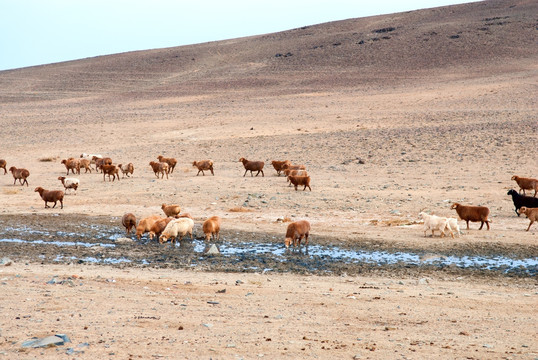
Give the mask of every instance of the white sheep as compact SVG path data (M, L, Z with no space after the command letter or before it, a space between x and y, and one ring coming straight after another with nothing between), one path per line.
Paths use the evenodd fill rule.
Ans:
M181 218L174 220L170 221L163 231L158 241L162 244L166 242L170 237L175 244L178 235L181 242L183 235L190 234L192 240L194 239L193 234L194 221L189 218Z
M426 232L431 229L432 234L432 238L434 235L434 231L440 231L440 237L446 236L444 232L447 228L453 239L454 235L449 223L448 219L445 217L441 217L427 214L423 212L420 212L419 215L424 221L424 236L426 236Z
M458 220L455 218L447 218L448 222L449 228L455 230L455 231L459 238L460 235L461 237L461 232L460 228L458 224Z
M76 196L76 192L80 182L78 178L74 178L61 176L57 179L61 181L66 191L66 195L67 194L67 190L70 189L74 190Z

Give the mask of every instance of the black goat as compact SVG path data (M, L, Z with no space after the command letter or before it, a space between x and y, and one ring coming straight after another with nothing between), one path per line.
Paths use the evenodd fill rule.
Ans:
M520 195L516 190L512 189L510 189L507 194L512 196L512 199L515 207L515 211L518 216L520 216L519 212L518 211L520 208L524 206L528 208L537 208L538 206L538 198L529 196Z

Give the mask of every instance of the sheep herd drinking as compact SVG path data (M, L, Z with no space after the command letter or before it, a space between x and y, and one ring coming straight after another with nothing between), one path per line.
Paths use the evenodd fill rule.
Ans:
M190 214L181 214L179 206L162 204L162 209L166 216L164 219L156 215L142 219L137 225L135 216L129 212L122 217L122 223L129 237L131 229L136 229L136 236L139 240L143 234L149 232L149 239L158 238L161 244L169 240L173 242L187 235L193 238L194 221ZM85 173L93 171L92 165L103 174L103 182L108 175L109 181L120 180L119 172L121 171L124 178L134 174L134 163L114 165L111 158L96 154L83 154L78 158L70 158L60 161L66 167L66 174L80 174L80 169L84 167ZM524 214L529 218L530 222L526 230L528 231L533 223L538 220L538 179L514 176L510 179L516 181L520 189L519 193L511 188L506 195L511 195L517 215ZM297 190L299 186L303 186L303 192L308 187L311 192L310 179L304 165L292 164L289 160L279 161L275 160L271 162L278 176L284 173L288 182ZM424 222L424 233L439 231L442 238L447 230L454 239L454 229L459 236L461 233L456 219L441 217L420 212L419 216ZM456 210L459 218L466 222L468 231L470 222L481 222L480 231L485 223L490 230L489 209L483 206L471 206L453 203L450 208ZM285 240L286 249L289 245L300 246L303 236L307 247L310 228L310 223L304 219L290 224L287 229ZM157 160L149 163L157 178L163 179L173 172L178 160L158 155ZM218 241L220 237L221 218L216 215L207 219L202 225L206 241ZM59 201L63 210L64 190L48 190L37 186L34 192L38 192L45 204L45 208L49 208L47 202L54 202L53 209ZM251 161L244 158L239 158L245 169L244 178L249 170L252 176L262 174L265 162L261 161ZM29 170L12 166L9 170L13 176L15 186L17 179L21 185L28 185ZM66 190L76 191L80 184L79 178L60 176L58 178ZM199 160L191 164L198 169L197 177L200 172L209 171L214 176L213 160ZM7 162L0 158L0 166L7 175ZM533 196L526 196L525 190L534 190Z

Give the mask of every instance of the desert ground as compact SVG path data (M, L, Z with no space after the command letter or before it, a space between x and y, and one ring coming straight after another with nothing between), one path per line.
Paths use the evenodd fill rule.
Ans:
M136 52L0 72L1 159L30 171L29 186L13 185L13 177L0 171L0 237L28 241L21 243L0 242L1 255L10 265L0 267L1 293L0 358L63 358L215 358L404 358L535 359L538 355L536 340L536 265L519 272L451 267L335 265L325 272L308 267L325 261L301 251L288 253L282 266L268 253L253 266L219 255L195 262L204 253L182 252L188 245L173 247L144 239L112 248L31 244L35 241L75 241L114 245L125 233L119 219L129 211L139 219L161 212L161 203L176 204L194 217L197 238L204 220L214 214L223 218L221 244L253 241L282 247L288 222L306 218L312 225L310 245L339 246L347 249L418 253L424 258L443 256L503 256L517 260L538 258L537 223L527 233L528 219L516 215L508 189L518 189L512 175L538 178L536 98L538 77L535 2L520 0L483 2L309 26L280 33L175 48ZM35 188L62 189L57 177L67 175L61 160L93 152L111 157L115 164L133 162L134 176L111 182L95 171L73 175L82 183L76 194L66 194L63 208L46 209ZM449 206L455 202L489 207L491 230L460 221L461 237L425 236L417 213L424 211L442 216L458 216ZM286 160L305 165L311 178L312 191L295 190L271 168L271 160ZM23 341L59 333L68 335L72 343L48 348L22 348ZM148 164L160 155L177 158L178 165L168 178L156 178ZM142 263L105 264L78 260L96 255L153 259ZM264 176L245 176L240 158L265 161ZM213 159L216 175L196 176L193 160ZM104 227L108 237L103 240L97 232Z

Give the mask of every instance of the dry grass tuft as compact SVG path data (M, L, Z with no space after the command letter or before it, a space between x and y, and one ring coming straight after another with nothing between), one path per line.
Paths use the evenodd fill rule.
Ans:
M2 190L5 195L15 195L20 193L20 189L18 188L6 188Z
M45 157L37 159L41 162L54 162L58 159L60 158L57 156L48 156L50 157Z

